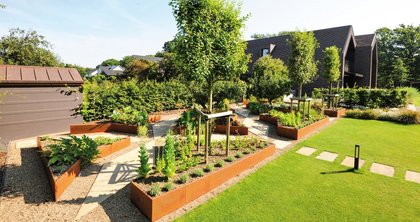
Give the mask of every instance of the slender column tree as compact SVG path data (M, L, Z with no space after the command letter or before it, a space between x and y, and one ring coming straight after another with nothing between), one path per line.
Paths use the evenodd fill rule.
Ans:
M290 38L288 42L291 48L291 55L289 58L289 76L292 81L299 87L298 96L300 99L302 96L302 88L303 84L309 83L316 79L317 71L318 71L317 64L318 62L314 60L315 51L319 46L319 45L313 33L314 32L303 32L298 31L291 33Z
M340 50L335 46L331 46L326 48L323 52L324 53L323 66L323 70L322 75L325 80L329 82L329 94L332 94L332 87L333 83L338 81L340 77L341 74L340 67L341 66L339 54ZM329 97L328 104L329 109L331 104L331 100Z

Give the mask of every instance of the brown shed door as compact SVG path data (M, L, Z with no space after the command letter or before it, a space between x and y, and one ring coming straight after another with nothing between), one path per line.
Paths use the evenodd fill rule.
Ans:
M82 103L82 94L78 92L72 92L66 87L17 87L7 88L0 88L0 93L7 93L0 100L0 139L2 143L17 139L36 136L48 133L65 132L69 131L69 125L82 123L82 117L75 114L75 109Z

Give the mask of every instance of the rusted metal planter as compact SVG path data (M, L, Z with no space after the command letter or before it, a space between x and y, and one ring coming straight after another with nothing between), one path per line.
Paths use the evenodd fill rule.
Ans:
M263 114L259 115L259 120L265 122L266 122L272 125L276 126L278 125L278 121L277 118L271 116L266 114Z
M74 180L80 173L81 165L81 160L77 160L72 166L70 166L68 170L58 177L54 175L50 167L48 166L48 162L46 158L42 154L42 149L40 139L38 136L37 141L38 148L40 151L40 157L51 188L53 192L54 199L55 201L59 200L59 199L62 194Z
M133 134L137 134L137 126L110 122L90 122L90 123L74 125L70 125L70 134L81 134L94 133L107 132L111 131L128 133Z
M304 137L321 127L324 126L329 123L329 119L328 118L324 118L324 119L318 121L312 124L302 128L298 129L297 129L293 127L289 127L278 125L276 131L277 131L277 135L288 138L296 140Z
M344 108L340 108L342 109L331 110L333 109L324 109L324 115L326 115L330 117L341 117L345 115L346 109Z
M149 115L148 117L148 121L149 123L153 123L157 122L161 120L161 115Z
M248 127L244 126L230 126L230 134L233 135L248 135ZM227 125L216 125L214 129L214 132L219 133L226 134L227 129Z
M103 158L116 152L129 146L130 146L131 142L131 139L128 137L121 140L108 145L103 145L98 147L97 149L98 149L100 153L98 156L98 158Z
M142 190L140 186L133 180L130 185L131 193L131 200L151 221L155 221L187 204L205 194L246 170L251 168L268 157L273 155L276 149L274 145L270 144L269 146L255 153L245 157L229 165L211 173L207 174L203 177L186 184L176 189L160 195L154 198L150 197L147 192Z

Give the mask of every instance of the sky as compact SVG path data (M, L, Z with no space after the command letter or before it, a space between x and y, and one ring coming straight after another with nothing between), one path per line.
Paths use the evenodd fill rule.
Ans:
M0 36L7 35L10 28L19 28L27 30L35 30L53 44L53 51L60 57L63 62L88 67L94 67L106 59L111 58L120 59L127 55L145 55L154 54L162 49L164 42L172 40L177 31L176 24L167 0L73 0L69 1L59 0L0 0L0 3L6 5L6 9L0 9ZM244 39L248 40L253 33L276 33L280 31L295 30L311 30L348 25L352 25L356 35L373 33L377 29L381 27L395 28L400 24L420 25L420 0L352 0L348 1L338 0L242 0L242 15L249 15L244 32Z

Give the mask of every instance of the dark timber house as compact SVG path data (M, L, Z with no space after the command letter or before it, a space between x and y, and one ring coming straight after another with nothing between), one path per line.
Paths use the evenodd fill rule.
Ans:
M344 26L318 30L313 31L320 47L316 51L315 56L315 60L319 61L318 70L318 77L312 83L304 85L303 92L310 94L314 88L324 87L328 87L328 82L323 79L320 75L322 71L323 50L327 47L335 45L341 50L340 56L341 62L341 77L338 83L340 87L355 87L355 86L371 88L375 88L377 81L377 67L378 61L376 35L372 34L355 36L353 30L353 26ZM291 37L288 35L284 35L273 37L248 41L246 53L251 54L252 59L249 65L249 71L245 77L251 77L254 62L259 58L269 53L274 58L278 58L282 60L287 64L291 51L287 41Z
M76 114L76 110L81 104L83 96L78 87L83 84L83 80L79 73L76 69L48 67L22 66L0 65L0 95L3 94L0 99L0 145L7 143L9 140L20 139L50 133L64 132L69 130L69 124L79 124L83 122L82 117Z

